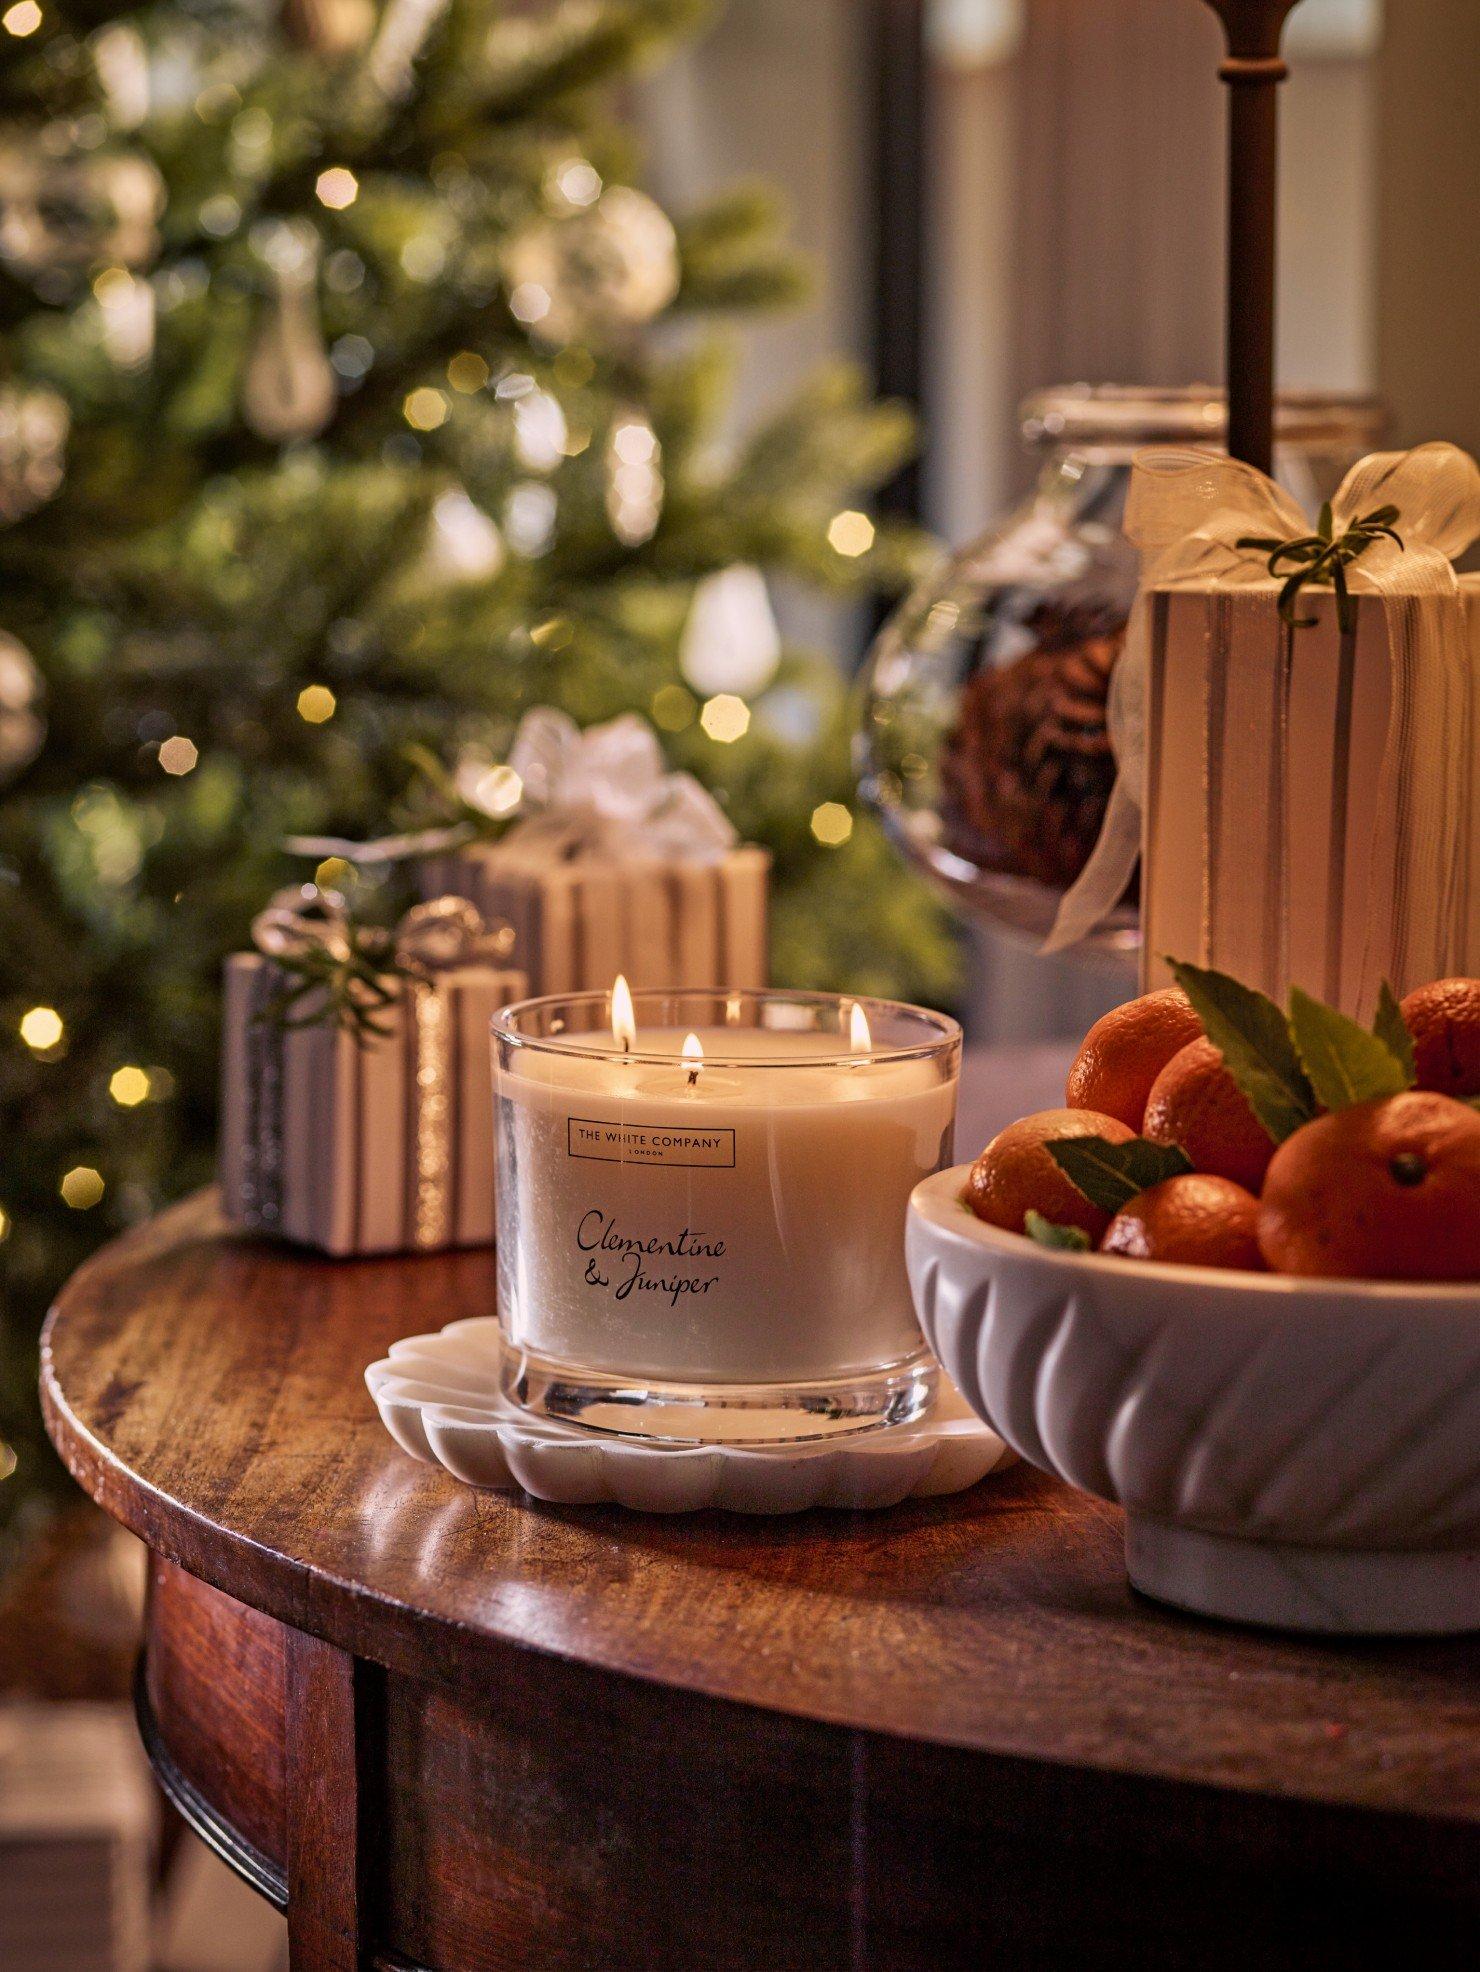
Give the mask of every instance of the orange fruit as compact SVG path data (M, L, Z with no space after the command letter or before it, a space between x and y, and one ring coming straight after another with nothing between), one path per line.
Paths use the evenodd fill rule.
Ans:
M1480 1097L1480 979L1448 978L1420 987L1403 999L1400 1010L1413 1038L1418 1088L1460 1098Z
M1247 1270L1264 1270L1257 1234L1259 1201L1248 1191L1224 1177L1195 1173L1175 1176L1152 1187L1127 1203L1115 1216L1101 1242L1100 1251L1126 1257L1180 1264Z
M1321 1116L1287 1138L1270 1164L1259 1215L1259 1244L1270 1267L1292 1274L1374 1279L1465 1280L1480 1278L1480 1112L1435 1092L1410 1091Z
M1026 1212L1036 1210L1055 1224L1077 1226L1096 1242L1108 1226L1111 1215L1085 1198L1065 1175L1044 1146L1051 1139L1073 1136L1103 1137L1113 1142L1126 1142L1134 1133L1114 1116L1080 1109L1063 1108L1034 1113L1007 1127L990 1142L973 1165L964 1196L971 1210L985 1222L1012 1231L1023 1233Z
M1170 987L1142 996L1106 1013L1089 1029L1069 1071L1065 1098L1071 1106L1112 1114L1134 1131L1141 1130L1149 1093L1159 1073L1180 1050L1202 1034L1201 1022L1180 987Z
M1202 1037L1184 1047L1162 1070L1151 1087L1142 1128L1145 1136L1162 1144L1180 1144L1197 1171L1224 1177L1257 1194L1276 1146L1231 1076L1216 1045Z

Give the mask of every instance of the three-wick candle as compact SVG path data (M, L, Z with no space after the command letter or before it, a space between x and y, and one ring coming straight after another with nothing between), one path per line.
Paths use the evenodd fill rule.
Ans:
M711 1435L795 1435L915 1414L929 1400L935 1374L914 1316L902 1253L906 1201L915 1183L949 1161L959 1063L960 1031L947 1017L895 1003L786 992L629 994L620 980L612 993L530 1001L501 1011L493 1021L499 1124L499 1282L510 1391L535 1408L633 1430L690 1435L697 1412L710 1412Z

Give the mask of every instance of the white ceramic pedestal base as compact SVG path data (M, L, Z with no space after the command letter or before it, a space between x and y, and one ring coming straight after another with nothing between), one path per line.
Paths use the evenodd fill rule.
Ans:
M1326 1634L1407 1635L1453 1634L1474 1630L1480 1617L1480 1551L1361 1552L1257 1542L1191 1530L1132 1513L1126 1521L1127 1568L1132 1584L1144 1594L1187 1611L1234 1621Z
M919 1419L790 1444L700 1444L637 1440L607 1431L545 1419L511 1403L501 1387L503 1350L497 1320L477 1317L393 1345L389 1357L368 1367L365 1380L385 1427L401 1448L472 1486L525 1492L561 1505L620 1505L634 1510L670 1513L709 1508L772 1516L816 1507L874 1509L963 1490L1016 1459L999 1436L974 1416L943 1374L929 1410Z

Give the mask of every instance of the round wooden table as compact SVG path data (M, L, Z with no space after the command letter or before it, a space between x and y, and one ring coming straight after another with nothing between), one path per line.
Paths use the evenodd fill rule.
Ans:
M46 1333L43 1390L52 1435L80 1483L154 1551L139 1720L162 1782L186 1816L262 1893L287 1908L294 1968L418 1967L437 1972L896 1972L896 1968L1342 1965L1473 1963L1480 1881L1480 1682L1475 1647L1461 1642L1335 1648L1204 1625L1138 1601L1124 1583L1117 1514L1022 1467L953 1499L872 1515L816 1514L776 1521L564 1510L466 1489L397 1451L374 1416L361 1373L396 1338L492 1307L490 1253L340 1263L229 1235L200 1199L119 1240L73 1279Z

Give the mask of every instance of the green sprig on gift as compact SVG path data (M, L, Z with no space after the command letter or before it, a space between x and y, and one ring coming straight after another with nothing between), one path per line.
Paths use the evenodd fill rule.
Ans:
M1391 540L1401 551L1404 545L1394 526L1400 517L1398 507L1390 504L1375 508L1336 534L1331 501L1322 505L1315 533L1283 540L1270 536L1244 536L1237 539L1237 548L1265 553L1269 575L1284 578L1278 601L1279 618L1291 628L1314 627L1317 618L1296 616L1299 594L1308 584L1331 585L1335 592L1339 628L1345 636L1354 633L1356 618L1355 605L1346 576L1346 569L1379 540Z
M393 932L383 926L356 923L346 915L337 928L340 935L331 941L306 945L301 950L273 954L273 960L286 979L257 1018L283 1031L329 1023L353 1036L361 1045L394 1032L389 1015L410 980L421 974L397 954Z

